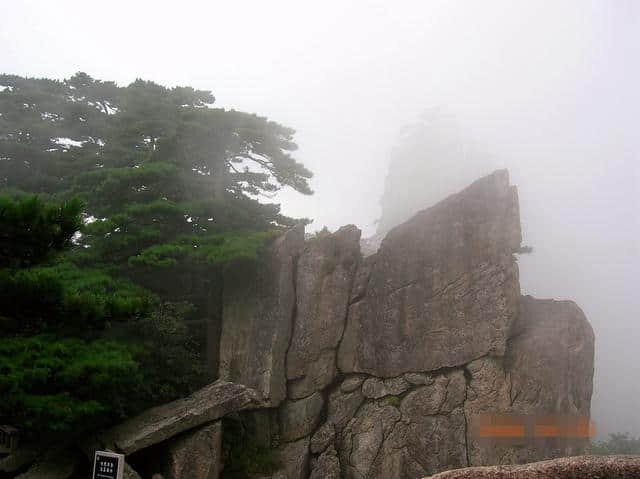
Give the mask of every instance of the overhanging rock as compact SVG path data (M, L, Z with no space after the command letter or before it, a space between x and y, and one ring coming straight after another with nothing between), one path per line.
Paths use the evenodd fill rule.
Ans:
M120 424L97 436L91 441L86 444L85 451L89 457L93 458L93 451L97 449L113 450L127 455L156 444L201 425L213 422L232 412L264 406L264 404L255 392L243 385L221 381L217 381L201 389L189 396L148 410Z

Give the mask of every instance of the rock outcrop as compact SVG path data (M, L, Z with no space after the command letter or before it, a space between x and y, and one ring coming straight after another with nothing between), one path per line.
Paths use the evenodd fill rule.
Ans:
M407 372L436 370L440 368L458 366L488 354L504 355L509 330L517 317L519 287L517 266L511 254L520 246L521 239L518 200L515 187L510 186L506 170L477 181L465 190L418 214L407 222L390 231L376 254L368 258L365 268L366 285L360 286L351 301L346 328L338 356L338 365L342 372L361 372L380 377L395 377Z
M578 429L588 427L593 372L594 338L593 332L582 311L571 301L540 300L525 295L520 301L520 315L511 333L511 338L504 358L482 358L467 365L469 381L465 410L469 421L468 444L470 465L530 462L545 458L583 453L587 445L588 432ZM524 436L518 442L478 438L476 420L499 414L524 424ZM535 427L572 428L572 434L550 434L545 437L535 437Z
M287 252L275 247L270 280L259 279L279 294L286 290L286 311L292 312L287 325L284 314L260 332L261 322L239 318L236 306L224 313L221 375L266 391L247 371L223 366L235 363L269 373L272 384L286 384L286 393L265 394L279 410L281 457L296 457L286 477L339 477L352 478L417 478L451 468L485 464L516 463L583 452L587 436L536 437L537 420L588 420L593 368L593 332L581 311L574 303L521 297L515 253L521 248L521 235L517 192L505 171L497 171L422 212L388 233L377 252L363 259L359 249L359 232L353 225L295 246ZM230 348L224 338L246 336L245 342L259 334L273 339L273 328L291 331L290 343L284 352L286 369L270 367L276 358L260 346L252 357L245 346ZM493 418L522 422L523 437L506 438L483 434L482 423ZM263 304L241 289L244 302ZM295 306L289 309L290 290L295 292ZM266 317L274 308L266 302ZM288 282L294 264L293 286Z
M287 356L288 395L293 398L303 398L323 389L331 383L337 374L336 363L336 350L343 334L352 283L359 260L359 248L360 232L354 225L341 228L333 234L310 240L298 260L296 288L296 311L293 327L293 337Z
M296 302L295 285L295 274L297 258L304 245L304 228L300 226L289 231L275 241L274 245L266 252L264 260L257 265L240 265L227 269L224 277L223 314L220 344L219 378L223 380L243 384L257 391L270 405L275 407L286 398L286 384L285 363L292 332L292 319Z
M640 477L640 456L575 456L520 465L473 467L443 472L430 477L430 479L564 479L597 478L631 479Z
M97 447L135 455L139 450L163 451L164 476L217 479L231 450L244 456L235 436L251 437L251 452L270 450L280 461L280 471L252 471L249 477L278 479L339 478L356 479L419 478L453 468L498 464L513 464L584 453L588 442L594 347L593 331L580 308L570 301L541 300L521 295L515 253L521 250L521 235L517 192L505 171L497 171L420 213L388 233L377 252L363 259L360 250L360 231L353 225L305 241L301 225L276 238L258 263L239 264L225 271L218 381L187 398L149 410L84 444L90 457ZM633 462L597 460L592 458L563 463L542 463L519 469L472 469L481 475L442 476L438 477L534 477L526 475L502 476L496 474L550 473L559 464L577 471L609 471L622 464L629 471ZM232 434L225 448L225 430Z

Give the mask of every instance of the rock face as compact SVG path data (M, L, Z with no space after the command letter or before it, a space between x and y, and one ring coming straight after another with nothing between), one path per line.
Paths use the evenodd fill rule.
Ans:
M185 433L170 440L168 447L168 463L164 475L165 479L178 479L182 478L201 479L218 479L221 468L221 456L222 428L221 421L213 423Z
M520 249L521 237L517 191L504 171L496 171L390 231L376 253L362 260L359 249L359 231L351 225L302 245L299 232L288 232L273 246L268 266L259 271L254 284L226 293L220 363L222 376L257 388L267 399L267 405L277 409L279 453L289 478L341 477L357 479L418 478L451 468L498 463L520 463L582 452L586 443L583 425L588 424L593 368L593 331L577 306L569 301L538 300L520 296L517 265L513 253ZM508 438L487 432L483 425L489 417L518 422L523 434ZM558 433L569 421L580 422L577 435Z
M301 226L291 230L276 240L257 269L250 264L246 267L238 266L227 270L224 277L223 316L220 343L220 354L219 377L224 380L243 384L257 391L272 406L277 406L286 396L285 362L292 331L292 320L296 299L294 280L295 276L296 259L304 246L304 230Z
M576 456L532 463L523 465L475 467L443 472L430 477L432 479L566 479L589 478L603 478L630 479L640 477L640 456Z
M524 419L526 436L534 436L536 424L555 424L575 418L589 419L593 372L594 338L592 329L581 310L571 301L540 300L525 295L520 301L520 317L514 326L505 357L501 360L494 358L483 358L468 365L467 369L470 379L468 388L470 392L465 408L469 423L468 445L471 464L485 464L527 462L564 455L584 453L588 444L586 436L571 437L561 434L555 437L535 438L520 441L521 447L513 447L512 443L498 440L492 441L477 438L474 421L488 415L500 414Z
M301 398L323 389L331 383L336 374L336 349L343 333L352 281L359 261L359 248L360 232L354 225L341 227L336 233L312 240L305 248L298 261L296 288L296 312L293 330L293 337L287 356L287 377L289 381L288 392L291 398Z
M280 409L280 437L282 441L287 442L294 441L309 435L313 432L320 419L320 416L324 402L323 397L320 393L315 393L307 398L299 400L288 400Z
M517 316L519 286L517 267L511 253L520 246L521 239L518 200L515 187L509 186L507 171L500 171L475 182L465 190L418 214L389 233L368 266L366 291L351 304L345 333L339 350L338 363L342 372L362 372L381 377L391 377L412 371L427 371L462 365L487 354L503 355L505 350L508 332Z

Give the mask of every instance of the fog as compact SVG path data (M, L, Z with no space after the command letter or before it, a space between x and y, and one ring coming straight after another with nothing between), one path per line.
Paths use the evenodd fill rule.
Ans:
M534 252L519 259L523 292L537 296L576 300L590 320L596 333L596 373L592 413L601 434L625 430L640 435L640 378L637 274L640 264L639 151L638 117L640 112L640 2L632 0L570 1L359 1L124 2L42 1L3 3L0 34L0 63L2 72L63 79L80 70L98 78L125 84L139 77L167 85L186 85L214 91L217 106L259 113L297 130L298 158L316 174L311 184L316 193L308 198L288 190L279 195L285 214L314 218L311 229L356 223L367 237L375 232L391 151L402 129L436 107L455 115L461 134L482 145L491 161L477 166L479 172L507 166L520 194L524 243L534 247ZM459 164L417 156L416 161L433 161L433 167L447 171L452 184L437 185L452 192L464 185L472 171ZM413 178L412 184L435 189L434 178Z

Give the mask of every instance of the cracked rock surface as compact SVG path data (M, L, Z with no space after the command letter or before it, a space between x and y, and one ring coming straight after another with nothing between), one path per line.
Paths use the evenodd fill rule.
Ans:
M220 369L234 381L245 382L262 393L280 417L280 451L289 477L376 479L397 478L415 479L449 469L475 465L520 463L584 452L586 439L533 438L531 423L516 444L478 435L478 423L489 416L526 418L525 422L541 416L589 418L593 370L593 331L581 310L571 301L540 300L521 295L515 253L521 246L518 196L504 169L481 179L392 230L375 253L362 260L359 249L360 232L353 225L303 243L293 240L290 251L276 245L274 261L259 284L280 296L251 306L252 319L235 322L238 311L232 307L230 320L223 323ZM261 311L277 323L264 325L258 318ZM259 338L255 351L249 347L254 338Z

